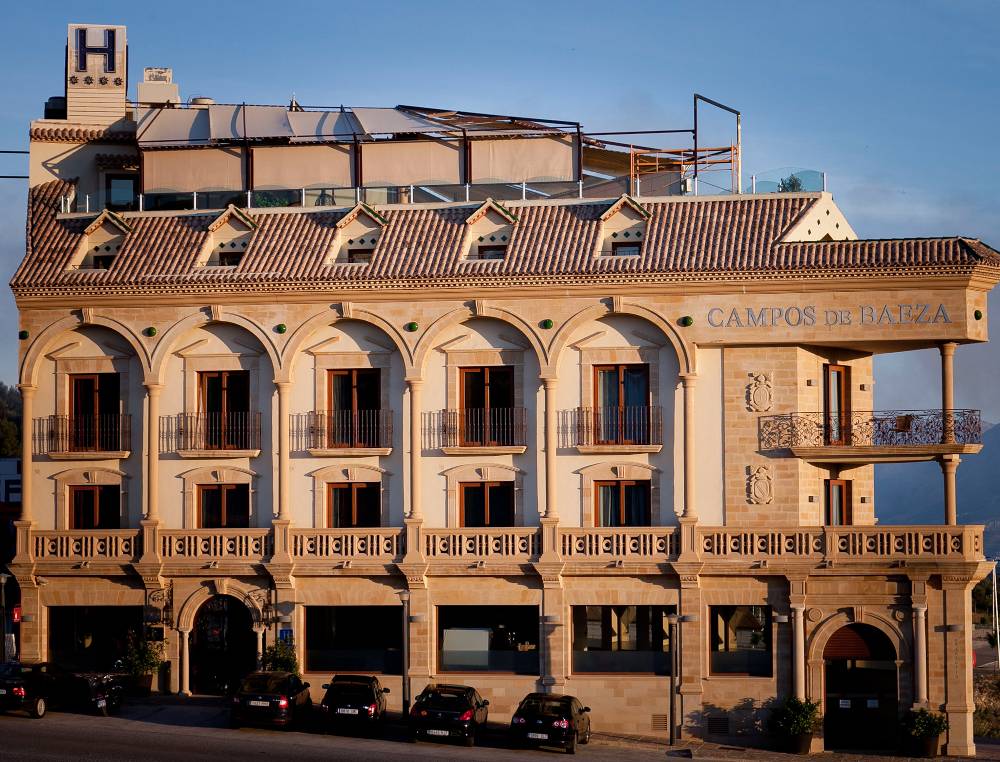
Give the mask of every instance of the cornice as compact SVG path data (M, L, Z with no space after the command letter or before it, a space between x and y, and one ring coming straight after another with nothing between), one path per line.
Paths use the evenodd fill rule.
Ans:
M134 143L136 138L134 131L95 126L67 125L44 125L32 126L29 131L29 139L33 142L84 143L93 142L118 143Z

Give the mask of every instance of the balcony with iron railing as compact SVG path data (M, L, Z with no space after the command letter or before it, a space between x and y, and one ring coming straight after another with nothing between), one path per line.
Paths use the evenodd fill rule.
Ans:
M835 414L820 412L797 412L761 417L758 424L759 445L762 451L787 451L793 456L817 462L866 463L932 460L943 455L975 454L982 449L982 426L980 410L956 409L952 410L908 410L854 411Z
M435 449L439 448L446 454L460 454L474 451L480 454L517 454L525 452L527 445L527 413L524 407L507 408L471 408L443 410L428 414L425 421L427 438L431 440Z
M293 415L291 423L292 440L296 449L305 450L316 456L349 455L390 455L392 446L393 421L392 410L318 411Z
M160 420L160 452L175 452L182 457L255 457L260 454L261 442L261 414L257 412L233 412L229 413L183 413L172 416L163 416Z
M102 415L55 415L33 419L33 454L48 455L51 459L70 460L124 458L129 456L131 448L131 417L126 414L106 414Z
M579 452L586 454L609 453L657 453L663 448L662 408L658 406L624 406L620 407L582 407L563 412L563 428L567 446L576 447Z

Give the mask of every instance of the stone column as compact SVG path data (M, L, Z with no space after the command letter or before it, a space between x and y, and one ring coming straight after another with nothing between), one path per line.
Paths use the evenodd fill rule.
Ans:
M147 471L146 498L146 520L151 521L159 521L158 496L159 435L160 429L160 421L159 404L162 384L150 382L145 384L146 392L146 405L147 413L146 432L147 436L145 445L146 449Z
M421 494L422 460L421 434L422 394L423 379L410 378L407 382L409 392L410 442L410 506L408 517L414 519L422 519Z
M942 578L944 605L944 625L943 630L945 662L944 667L945 693L946 700L944 708L949 724L946 743L943 750L946 755L974 757L976 753L973 737L973 688L971 663L972 645L972 617L970 592L974 580L964 575L953 576L945 574Z
M958 344L953 342L946 342L939 345L941 360L942 417L942 443L955 443L954 418L954 381L953 366L954 354Z
M544 440L545 462L545 504L543 516L547 518L554 518L558 516L557 494L557 414L556 405L557 379L553 377L543 378L544 392Z
M680 571L679 612L682 618L679 627L679 685L681 738L691 737L693 727L698 725L703 712L703 664L708 637L704 634L711 623L702 619L702 594L699 575Z
M957 503L956 472L961 458L957 455L946 455L941 457L940 464L944 479L945 525L957 525Z
M290 381L275 381L278 399L278 520L290 520L289 495L290 422L289 405L291 386Z
M21 449L22 471L22 482L21 493L22 503L20 521L25 522L31 522L33 518L33 479L32 456L33 416L33 402L37 386L23 384L18 386L22 399L22 436Z
M180 642L180 694L184 696L190 696L190 669L189 644L190 630L179 630Z
M928 699L927 670L927 645L926 620L927 606L922 604L914 604L913 609L913 617L912 621L913 627L914 653L914 708L926 707Z
M697 378L696 374L686 374L682 376L684 408L684 502L683 518L697 520L697 513L695 483L695 393Z
M792 620L793 662L793 695L800 700L806 700L806 666L804 620L804 605L791 605Z

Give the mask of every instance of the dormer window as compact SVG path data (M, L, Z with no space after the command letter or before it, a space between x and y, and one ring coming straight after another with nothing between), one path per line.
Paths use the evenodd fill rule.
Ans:
M641 249L639 242L617 241L611 243L612 249L611 254L614 256L639 256Z
M112 211L105 210L85 229L73 258L69 264L68 269L109 270L131 230L130 225L121 217Z
M208 264L223 267L233 267L238 266L249 243L248 239L242 240L234 240L220 243L219 248L217 261L210 260Z
M359 203L336 223L337 233L331 255L331 261L344 264L367 264L371 262L388 220L372 207L363 203Z
M518 218L506 208L491 199L488 199L465 220L467 228L465 250L465 260L501 260L505 258Z
M647 233L646 228L650 216L648 211L640 204L629 196L623 195L606 210L600 217L602 233L599 254L603 256L630 257L639 256L642 251L642 243Z
M250 244L257 225L256 221L244 212L231 205L215 220L209 225L206 238L197 262L197 267L235 267L239 265Z
M371 261L377 241L377 238L373 232L367 237L356 239L348 239L347 258L347 262L353 264L367 264Z
M91 269L98 270L109 270L115 258L115 253L95 253L91 259ZM117 250L117 246L114 248Z
M486 245L480 244L477 248L476 252L479 256L469 258L477 258L481 260L500 260L505 257L507 248L506 244L497 245L493 244Z

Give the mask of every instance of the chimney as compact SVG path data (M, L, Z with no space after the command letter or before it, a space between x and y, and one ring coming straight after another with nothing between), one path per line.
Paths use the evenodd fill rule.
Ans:
M126 118L127 62L126 28L122 26L69 24L66 63L66 80L67 118L70 123L107 126Z
M162 106L168 104L176 104L181 103L178 84L172 82L172 69L161 67L146 67L144 71L143 81L137 85L137 101L143 106Z

